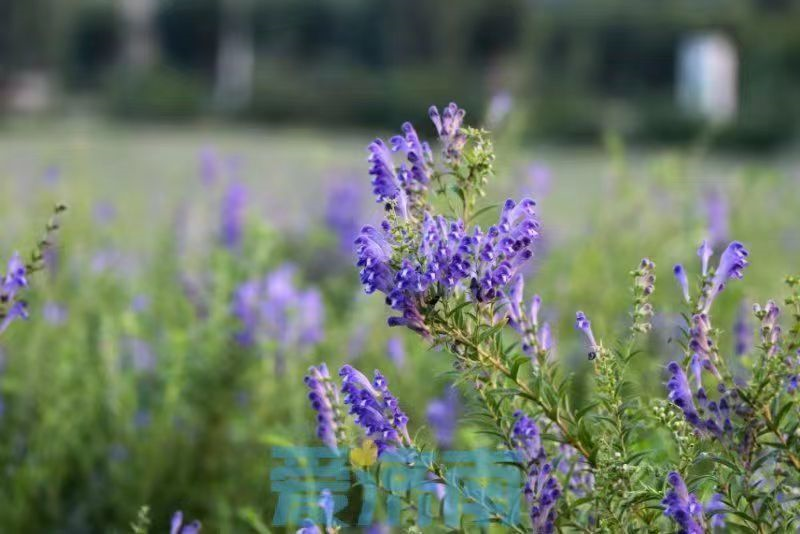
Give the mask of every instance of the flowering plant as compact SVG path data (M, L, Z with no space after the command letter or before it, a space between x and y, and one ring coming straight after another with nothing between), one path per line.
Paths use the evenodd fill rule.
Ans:
M500 513L491 501L479 500L495 520L512 531L656 532L671 529L693 533L725 528L756 532L792 531L798 528L800 484L800 422L795 394L800 369L800 279L788 278L792 326L784 333L775 301L755 308L761 342L753 369L734 371L720 348L721 331L712 327L712 305L731 280L742 278L750 254L742 243L732 242L712 268L713 250L706 242L700 247L701 269L695 293L684 266L673 269L687 307L683 356L665 366L668 379L663 397L648 404L631 380L630 364L644 355L644 340L652 328L656 263L646 258L632 271L630 327L611 345L594 331L588 315L578 310L575 327L586 337L586 365L593 366L593 389L588 401L576 402L570 394L570 376L553 357L550 327L538 319L542 301L537 295L526 303L521 267L533 259L540 228L533 199L506 200L495 223L485 229L478 225L495 208L479 204L493 169L494 153L487 132L463 126L465 111L450 103L441 113L433 106L429 112L442 146L438 158L409 122L388 142L378 139L369 145L369 172L375 197L385 208L385 218L378 227L364 226L354 244L364 291L382 293L391 311L388 326L405 326L451 356L457 382L477 407L474 419L498 447L512 452L524 479L518 492L529 512L521 519ZM378 447L379 454L396 449L421 450L409 420L378 370L372 380L348 364L341 369L339 387L323 365L312 368L306 380L318 419L318 434L328 446L351 443L358 438L345 413ZM643 435L667 431L674 441L675 457L659 457L641 446ZM434 479L451 491L464 491L435 459L424 463Z

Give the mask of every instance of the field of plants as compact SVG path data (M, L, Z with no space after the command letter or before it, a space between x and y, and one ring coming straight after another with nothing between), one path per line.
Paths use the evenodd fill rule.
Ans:
M0 133L0 399L0 532L198 532L221 532L525 532L796 532L800 525L800 408L795 391L800 370L800 279L800 161L792 153L752 156L709 151L701 145L683 149L631 149L611 135L590 149L522 145L509 127L483 132L479 116L442 104L435 113L423 110L395 132L231 128L210 123L190 127L120 126L89 120L7 125Z

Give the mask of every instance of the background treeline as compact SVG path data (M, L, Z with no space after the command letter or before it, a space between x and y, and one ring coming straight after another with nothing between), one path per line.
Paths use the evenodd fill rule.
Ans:
M793 0L718 0L659 2L644 0L489 0L153 0L152 37L156 58L147 68L130 69L123 60L126 35L120 0L3 0L0 5L0 86L21 69L43 68L56 80L65 104L77 100L126 117L180 118L221 112L224 107L213 96L225 10L237 11L255 59L251 92L244 105L224 111L242 120L347 125L389 126L419 114L429 103L456 99L469 109L483 109L491 95L506 90L515 96L521 125L528 134L573 140L591 138L609 127L640 140L681 140L705 133L701 124L676 110L674 96L676 51L681 38L694 31L721 30L734 39L740 54L740 112L736 122L716 132L723 141L766 147L793 135L800 111L800 3Z

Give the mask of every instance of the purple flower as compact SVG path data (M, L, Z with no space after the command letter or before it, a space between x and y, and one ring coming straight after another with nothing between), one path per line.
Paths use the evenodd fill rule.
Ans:
M523 460L528 473L527 481L523 490L530 508L530 516L534 533L553 533L556 516L556 505L561 493L561 487L554 475L554 470L552 464L548 462L542 443L540 430L534 421L519 411L514 414L516 421L512 430L512 437L516 445L517 452Z
M673 269L673 273L681 289L683 298L687 303L690 302L689 284L686 272L684 268L681 264L676 264Z
M198 534L201 530L201 524L199 521L195 520L188 524L184 525L183 522L183 515L182 511L176 511L173 516L171 522L170 534Z
M42 308L42 316L47 323L56 326L62 325L66 322L68 315L66 308L58 303L51 301L47 301Z
M544 164L539 162L534 162L528 167L527 172L528 181L533 192L537 198L541 198L546 197L549 193L551 186L553 174L551 168Z
M27 304L23 301L16 301L6 310L4 315L0 314L0 334L2 334L15 319L27 319L29 316L27 310Z
M198 173L203 184L207 187L215 185L222 174L222 163L219 154L211 147L205 147L198 153Z
M11 257L7 265L6 273L2 281L2 293L4 300L9 301L14 299L19 290L27 287L28 283L26 275L26 267L17 251Z
M398 369L402 368L405 364L406 354L402 338L398 336L392 336L387 342L386 348L388 357Z
M736 319L733 326L733 331L735 339L734 352L736 356L743 356L750 350L752 339L752 328L749 323L749 308L743 303L739 308L737 312Z
M682 410L687 421L696 426L700 425L701 421L693 401L693 396L685 372L677 362L673 361L668 364L667 368L672 375L667 383L668 397L670 401Z
M333 186L329 192L325 216L325 221L328 226L338 237L342 252L351 252L353 241L357 236L360 228L360 220L362 213L363 197L361 187L353 181L344 181Z
M591 323L582 311L578 311L576 314L576 321L575 328L584 332L588 342L591 351L593 352L597 350L599 346L595 339L591 326Z
M570 475L567 484L567 489L580 498L590 494L594 488L595 479L590 466L585 457L569 444L563 443L559 446L560 457L555 464L558 470L564 475Z
M377 447L379 455L398 446L406 445L411 442L407 429L408 418L400 408L397 400L389 391L387 381L379 371L375 370L374 379L372 383L359 371L349 365L345 365L340 369L339 374L342 378L342 384L341 391L344 396L344 404L350 406L350 414L354 416L354 421L366 431L368 437L373 440Z
M724 529L726 525L726 519L725 521L726 514L720 512L726 510L726 507L723 502L723 495L719 493L715 493L710 498L705 507L706 512L710 513L715 511L719 512L711 516L710 524L712 528Z
M668 484L672 486L672 489L667 491L665 498L661 501L664 508L664 514L678 524L682 532L689 534L702 534L705 532L702 505L695 495L688 492L687 488L679 473L675 472L671 472L667 477Z
M505 89L494 94L489 101L486 118L486 123L488 128L495 128L501 124L511 111L513 106L513 99L510 93Z
M309 374L303 379L309 390L308 397L312 407L317 413L317 437L327 446L332 449L336 449L340 430L339 417L339 410L340 402L338 393L331 379L326 365L323 363L318 366L309 368Z
M318 502L319 507L323 510L323 514L325 519L325 524L327 529L333 529L333 518L335 502L331 491L327 489L323 489Z
M321 534L321 531L317 525L310 519L306 518L301 523L301 528L296 531L296 534Z
M545 453L539 428L533 420L520 411L514 413L515 423L512 429L512 436L518 452L520 453L526 464L537 461L545 457Z
M369 226L364 227L355 242L356 254L362 283L367 293L379 291L385 294L387 304L402 314L389 319L390 326L405 325L424 336L429 334L425 324L423 310L429 288L435 285L448 292L469 289L475 301L483 302L495 299L512 280L522 264L531 258L533 241L538 235L538 222L535 217L535 203L528 198L518 204L511 200L506 201L499 223L484 234L479 227L467 234L462 221L449 221L443 217L425 214L419 242L397 241L397 234L386 220L379 229ZM397 261L394 250L402 250L406 256ZM413 247L417 250L409 254L408 249Z
M550 350L552 343L549 324L539 324L539 314L541 307L541 299L539 295L534 295L526 308L523 302L524 281L521 274L516 274L509 286L508 295L504 297L505 309L509 324L513 328L520 334L521 338L523 351L530 356L534 356Z
M705 197L705 203L709 240L715 244L722 244L728 237L729 207L726 197L721 193L717 191L713 191L708 193Z
M436 106L429 107L429 116L434 124L438 135L443 145L443 150L445 157L448 161L456 161L460 156L467 139L465 134L461 129L465 114L464 110L459 108L456 103L450 102L442 111L441 116Z
M223 198L221 210L221 225L220 236L222 245L231 250L240 248L245 221L247 198L247 190L241 182L234 180L228 185Z
M243 329L238 335L239 342L246 345L252 344L260 338L277 343L278 349L282 351L292 348L306 348L320 342L323 336L324 307L320 293L314 288L303 290L299 289L294 282L295 270L294 266L285 264L268 274L265 278L247 281L239 286L234 295L232 306L233 315L241 321Z
M733 279L743 279L743 269L748 265L747 257L749 253L741 243L735 241L730 243L722 255L718 266L710 283L704 302L702 309L704 313L708 313L715 298L725 287L728 280Z
M461 403L459 397L458 391L455 387L451 386L447 390L444 396L433 400L428 404L427 411L427 415L428 421L433 431L439 446L445 448L450 448L453 443L458 420L461 409Z

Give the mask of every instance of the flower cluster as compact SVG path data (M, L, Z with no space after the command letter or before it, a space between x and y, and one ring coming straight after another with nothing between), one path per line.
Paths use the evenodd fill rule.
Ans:
M361 372L349 365L345 365L340 369L339 374L342 379L341 391L344 396L344 404L350 406L349 412L354 418L355 423L364 428L368 436L376 445L380 454L397 446L408 445L412 442L407 431L408 418L399 406L397 399L389 391L387 381L380 372L376 370L372 382Z
M559 447L559 451L560 455L555 465L563 475L568 476L566 483L567 489L579 498L584 497L591 493L594 489L595 479L594 475L586 458L570 445L563 442Z
M387 209L394 207L403 218L407 219L420 210L420 201L426 190L431 177L433 156L428 143L421 142L411 123L404 123L402 127L403 135L393 136L390 141L391 148L382 139L377 139L368 146L371 181L377 202L386 204ZM393 153L401 152L406 158L399 165L395 163Z
M257 341L258 335L263 335L265 339L277 342L279 350L312 346L321 340L324 315L324 309L320 293L314 287L302 291L294 284L295 268L288 264L280 267L263 278L248 281L239 286L234 295L232 311L235 317L241 321L243 328L238 337L241 343L249 345Z
M552 344L549 323L540 324L538 315L541 307L541 299L539 295L534 295L526 308L523 303L524 280L522 274L517 274L509 286L508 295L504 297L506 315L509 325L522 337L522 350L529 355L546 354L551 348Z
M489 228L485 234L478 226L470 233L466 232L462 221L449 221L442 216L425 215L421 230L421 240L417 244L408 235L385 220L379 229L369 226L364 227L355 242L361 281L367 293L378 291L386 295L388 305L402 314L389 319L389 326L404 325L423 335L429 334L422 311L433 287L437 286L447 292L469 289L475 301L482 302L496 298L511 280L521 265L533 256L532 244L538 233L533 200L525 199L518 204L511 200L506 201L498 224Z
M451 161L458 160L466 143L467 138L461 128L465 114L464 110L459 108L455 103L451 102L442 110L441 115L435 106L429 107L429 116L434 124L438 135L443 145L443 152L446 160Z
M441 447L450 447L453 443L459 415L461 411L461 402L459 396L458 390L455 386L451 386L447 390L442 398L436 398L428 404L426 416L435 436L437 444Z
M530 517L534 531L538 534L555 532L556 505L561 493L561 487L553 472L553 465L548 462L542 442L540 430L534 421L519 411L514 414L515 418L515 423L512 430L512 436L518 453L524 461L528 474L524 490L525 495L530 507Z
M539 234L539 225L535 215L535 202L527 198L518 203L509 199L504 205L499 221L485 232L479 226L468 230L465 221L432 214L427 199L427 184L437 175L431 150L427 143L421 142L413 127L407 123L403 125L403 135L393 137L388 144L378 138L368 146L371 181L377 201L386 204L387 218L377 227L365 225L354 242L361 281L367 293L378 291L386 295L387 304L401 314L389 319L390 326L404 325L424 336L430 334L424 315L435 294L469 291L473 299L480 302L490 301L498 297L522 264L533 256L532 244ZM468 136L461 128L464 112L454 104L449 104L440 115L434 106L430 114L444 147L446 165L456 169ZM398 165L393 158L396 152L404 153L405 159Z
M718 266L714 272L712 279L707 283L703 293L702 300L701 309L703 313L708 313L715 298L725 287L728 281L732 279L739 279L743 278L743 270L747 267L748 263L747 258L749 253L740 242L735 241L730 243L721 256ZM708 257L710 256L710 246L708 252L702 253L704 277L707 270Z
M664 514L678 524L679 528L679 532L687 534L703 534L705 530L702 504L693 493L689 493L685 483L679 473L672 471L667 477L667 482L673 488L668 490L662 502L664 509Z
M27 305L24 301L19 299L19 292L28 287L27 272L26 265L21 259L19 253L14 253L7 264L7 269L5 274L0 280L0 335L4 332L13 321L20 318L24 319L28 318Z
M304 381L309 390L308 397L312 407L317 413L317 437L326 445L332 449L336 449L341 431L339 408L340 402L338 391L331 381L327 365L323 363L318 366L309 367L309 374L305 376Z
M326 225L337 235L342 252L350 254L353 242L360 228L362 212L362 190L358 183L351 181L344 181L334 185L329 192L325 215Z

